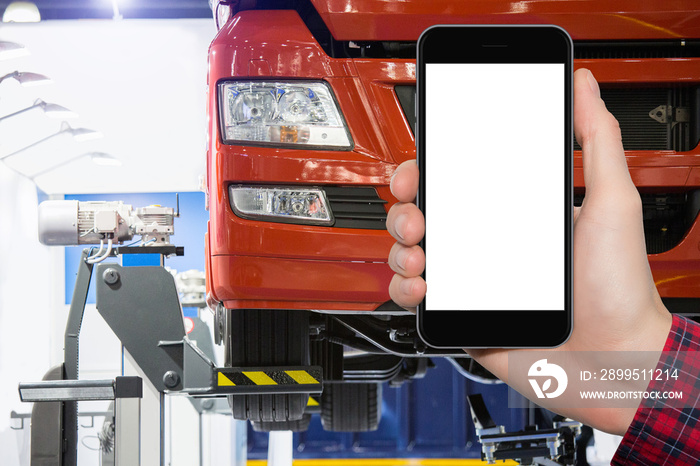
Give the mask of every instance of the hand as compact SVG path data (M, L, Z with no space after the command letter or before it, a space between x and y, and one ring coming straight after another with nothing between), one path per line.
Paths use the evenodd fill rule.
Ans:
M662 351L671 325L671 316L662 303L653 281L646 254L642 217L641 200L628 172L618 123L606 108L593 75L585 68L574 73L574 126L577 139L582 148L586 194L582 206L574 209L574 318L573 333L568 341L552 351ZM418 188L418 168L413 160L400 165L390 183L392 192L400 202L393 206L388 215L387 229L397 240L389 255L389 264L396 273L390 285L390 295L395 302L406 307L416 306L425 297L426 285L420 276L425 265L425 256L417 244L425 232L425 219L413 202ZM623 435L634 416L637 408L594 409L573 406L561 413L605 431ZM520 350L489 349L467 351L481 364L516 389L527 389L527 381L508 381L507 356L510 351L528 351ZM587 361L574 361L584 367ZM657 361L653 361L648 369L653 369ZM546 401L536 400L546 408Z

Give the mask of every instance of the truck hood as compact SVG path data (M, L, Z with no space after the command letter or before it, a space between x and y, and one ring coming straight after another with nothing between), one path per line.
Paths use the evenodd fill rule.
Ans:
M526 0L520 1L488 0L311 0L335 39L343 41L416 41L423 30L434 24L556 24L566 29L574 40L636 40L689 39L700 38L700 2L692 0L658 0L650 1L628 0L594 0L582 1L560 0Z

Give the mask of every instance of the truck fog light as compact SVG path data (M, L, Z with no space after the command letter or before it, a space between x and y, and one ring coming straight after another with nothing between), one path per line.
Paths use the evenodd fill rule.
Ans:
M277 222L321 225L331 225L334 221L325 193L322 189L318 188L248 186L232 185L229 189L231 207L235 214L243 218Z

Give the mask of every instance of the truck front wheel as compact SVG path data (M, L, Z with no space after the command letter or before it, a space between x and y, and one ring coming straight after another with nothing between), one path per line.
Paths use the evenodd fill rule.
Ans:
M287 366L308 366L310 362L309 327L309 315L308 311L286 310L226 310L225 342L226 366L233 367ZM228 396L234 419L247 420L267 426L271 422L301 421L310 395L294 393L296 394L238 395Z

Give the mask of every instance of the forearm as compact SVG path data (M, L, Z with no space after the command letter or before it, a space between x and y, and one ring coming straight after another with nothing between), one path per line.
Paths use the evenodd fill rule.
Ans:
M612 463L616 465L627 464L653 465L660 464L700 464L700 438L697 434L697 424L700 417L700 406L698 384L698 374L700 374L700 325L674 315L673 324L657 368L663 372L677 373L679 378L665 378L653 381L648 390L683 393L682 403L658 399L647 399L642 402L625 434Z

